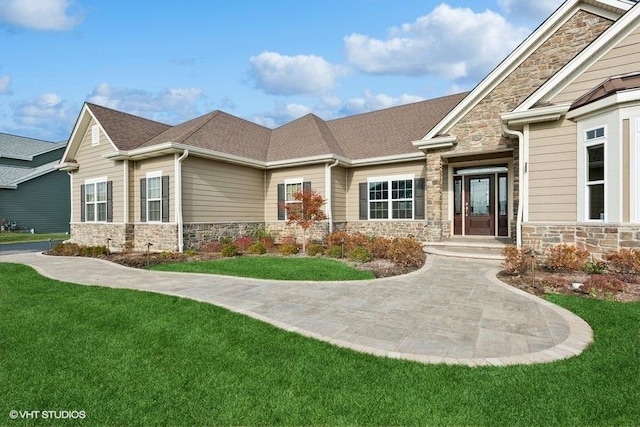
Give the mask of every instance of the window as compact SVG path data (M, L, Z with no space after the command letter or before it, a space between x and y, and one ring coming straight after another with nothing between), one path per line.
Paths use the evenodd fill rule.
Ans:
M111 188L110 182L107 182L106 178L98 178L100 179L88 180L81 187L81 221L86 222L106 222L111 221L110 204L111 194L110 196Z
M369 219L413 219L413 178L408 179L400 179L370 180L368 183L369 208Z
M586 192L585 196L586 204L586 218L589 220L605 221L605 143L606 131L604 126L585 131L586 169Z
M294 204L301 204L301 201L295 199L294 196L299 191L303 190L303 182L301 178L300 180L290 181L285 181L285 198L284 202L287 207L285 210L285 220L287 215L288 209L292 208Z
M162 217L162 184L160 176L147 178L147 218L149 222L160 222Z
M141 222L169 222L169 176L162 176L162 172L147 173L146 178L140 179L140 218Z

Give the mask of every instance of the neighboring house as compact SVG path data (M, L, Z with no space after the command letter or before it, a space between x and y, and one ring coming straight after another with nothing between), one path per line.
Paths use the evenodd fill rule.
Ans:
M500 236L540 248L560 242L574 242L596 252L622 247L640 246L640 6L634 0L568 0L471 92L329 121L310 114L272 130L218 111L172 127L92 104L84 105L59 168L71 172L72 240L86 244L103 244L110 238L113 246L143 249L148 242L157 250L181 250L221 236L245 234L261 226L278 234L289 233L282 204L292 202L292 194L298 189L312 187L325 196L328 220L315 230L317 238L326 231L341 229L388 236L415 236L424 241L439 241L455 236Z
M69 175L55 169L65 151L66 143L54 143L2 133L0 133L0 219L7 223L15 223L19 229L33 229L36 233L69 232L70 208Z

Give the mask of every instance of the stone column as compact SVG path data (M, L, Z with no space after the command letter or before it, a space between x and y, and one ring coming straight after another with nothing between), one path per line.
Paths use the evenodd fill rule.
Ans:
M427 160L426 185L426 216L428 228L428 241L442 241L442 207L443 175L442 159L440 154L436 152L428 152L426 156Z

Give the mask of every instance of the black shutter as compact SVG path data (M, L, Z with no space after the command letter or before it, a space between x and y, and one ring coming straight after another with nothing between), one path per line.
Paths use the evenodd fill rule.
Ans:
M113 198L112 200L113 192L113 182L111 181L107 181L107 222L113 222Z
M146 178L142 178L141 180L140 178L140 221L142 222L146 222L146 215L147 211L146 204Z
M169 176L163 176L162 179L162 222L169 222Z
M303 183L303 192L307 192L311 191L311 183L310 181L306 181L304 182Z
M414 219L425 219L425 178L418 178L414 180Z
M285 218L285 211L284 207L285 199L285 185L283 184L278 184L277 187L277 216L278 220L284 220Z
M85 214L86 209L85 208L85 186L84 184L80 186L80 194L81 208L80 206L81 214L81 222L85 222L86 221Z
M368 184L365 182L359 184L359 220L368 220Z

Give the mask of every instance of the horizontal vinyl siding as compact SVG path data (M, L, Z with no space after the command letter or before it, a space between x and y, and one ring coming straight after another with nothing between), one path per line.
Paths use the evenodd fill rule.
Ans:
M186 223L193 222L247 222L264 221L264 171L220 162L191 157L185 160L182 167L183 197L183 218Z
M169 176L169 222L175 222L175 191L174 154L162 157L149 159L134 162L132 174L130 174L131 185L134 191L129 193L129 197L134 200L132 214L133 212L132 223L140 222L140 179L145 178L148 172L152 172L161 171L163 176ZM115 205L114 207L114 217L115 215Z
M414 174L416 178L426 177L426 161L418 161L399 164L385 165L356 168L349 170L347 185L347 221L355 221L359 220L359 183L366 182L368 178L379 177ZM426 192L431 191L427 187Z
M325 164L300 167L288 168L267 171L267 189L265 201L265 214L266 222L273 222L278 221L277 216L277 209L278 205L277 196L277 185L284 183L286 179L294 179L301 178L305 181L311 181L311 188L319 193L326 198L325 189Z
M593 89L611 76L640 71L640 29L637 29L580 76L552 100L553 103L571 102L585 94Z
M575 123L566 120L561 123L532 125L530 134L528 175L529 183L529 221L575 221L577 209L577 169L576 128Z
M332 170L332 187L333 209L333 218L334 222L342 222L347 220L346 212L346 199L347 187L346 172L345 168L339 167L334 167Z
M73 222L80 222L80 186L84 184L85 180L95 178L106 177L108 181L113 181L113 222L124 222L123 208L124 204L124 198L123 194L124 186L124 170L122 161L114 161L103 158L104 155L112 153L116 150L101 130L99 143L96 147L91 145L91 126L96 123L92 121L88 128L84 136L80 147L76 156L76 160L79 166L78 170L73 174Z

